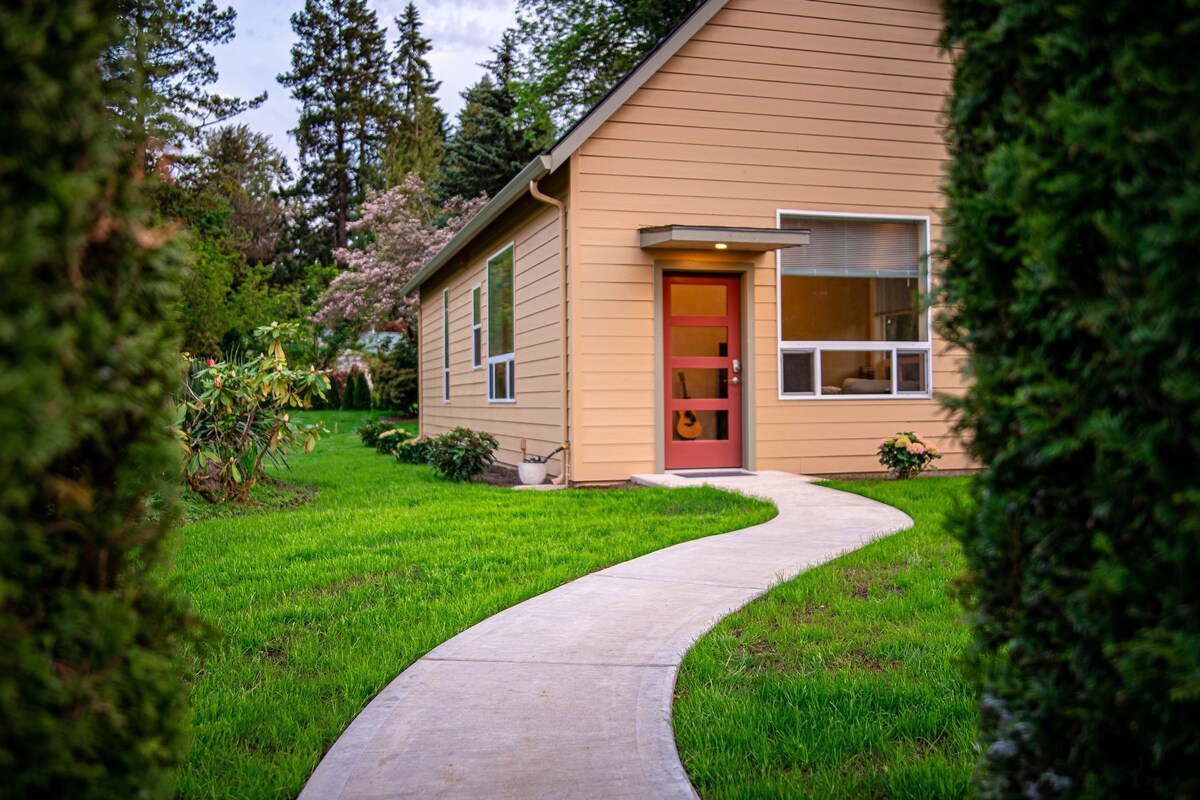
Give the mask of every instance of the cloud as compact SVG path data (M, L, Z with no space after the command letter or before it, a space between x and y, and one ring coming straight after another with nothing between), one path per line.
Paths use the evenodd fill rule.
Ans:
M463 53L479 51L487 52L488 48L498 44L505 29L513 25L515 20L515 2L511 0L422 0L416 4L422 24L422 34L430 40L434 51ZM390 27L389 37L395 37L394 18L402 15L407 4L406 0L381 0L375 4L382 24L385 20Z

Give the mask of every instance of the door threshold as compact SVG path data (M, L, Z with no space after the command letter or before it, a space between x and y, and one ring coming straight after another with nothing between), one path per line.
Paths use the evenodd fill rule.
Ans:
M697 468L695 469L687 469L665 470L666 474L674 475L685 478L691 478L695 479L721 477L753 477L757 474L741 468Z

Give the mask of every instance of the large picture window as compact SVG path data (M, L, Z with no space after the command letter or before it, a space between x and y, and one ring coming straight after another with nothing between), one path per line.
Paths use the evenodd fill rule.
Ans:
M780 396L785 398L930 396L931 380L929 321L922 301L928 289L926 220L846 218L796 214L780 214L780 228L810 230L810 244L779 251Z
M514 246L510 245L489 259L487 273L488 361L488 375L489 401L515 401L514 324Z

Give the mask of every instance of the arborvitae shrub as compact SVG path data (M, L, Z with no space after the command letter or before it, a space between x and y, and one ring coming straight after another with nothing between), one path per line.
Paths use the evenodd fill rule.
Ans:
M330 382L330 388L327 393L326 408L334 410L339 410L342 406L342 378L336 373L328 375Z
M983 697L982 739L985 751L978 778L981 797L1200 798L1200 325L1200 3L1195 0L1072 2L946 0L946 44L957 49L949 138L954 159L949 182L945 332L970 351L971 389L958 405L971 452L987 470L975 486L976 509L960 523L970 569L967 592L976 624L975 664Z
M133 797L166 795L173 768L185 750L186 693L178 665L179 647L190 634L184 600L162 586L166 536L173 514L181 458L169 437L171 395L181 377L177 340L165 322L180 262L166 235L146 226L129 141L116 137L96 63L117 35L116 2L97 0L19 0L0 6L0 109L0 276L0 638L0 794L9 797Z
M353 408L356 410L371 410L371 395L370 388L365 373L361 371L354 372L353 389Z

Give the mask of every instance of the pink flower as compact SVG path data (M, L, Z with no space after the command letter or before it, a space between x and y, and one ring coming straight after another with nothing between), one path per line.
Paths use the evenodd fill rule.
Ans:
M208 358L206 362L207 366L212 368L215 364L215 362L213 358Z
M923 454L927 451L924 445L917 442L912 442L906 448L909 453L915 455Z

